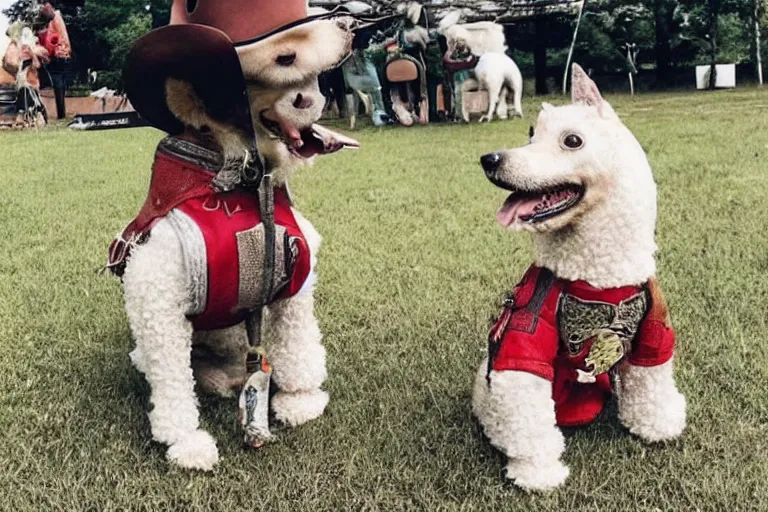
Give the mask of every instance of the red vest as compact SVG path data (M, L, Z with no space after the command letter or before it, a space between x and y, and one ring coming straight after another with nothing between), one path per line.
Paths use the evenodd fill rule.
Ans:
M248 310L259 306L263 247L258 247L260 228L259 202L254 192L242 190L219 192L211 183L216 174L192 161L163 150L163 142L156 153L147 199L136 217L110 246L108 268L121 277L131 248L147 240L155 223L165 216L172 217L182 212L187 223L192 225L196 238L204 240L204 247L198 247L197 252L204 256L204 263L193 280L206 282L201 311L188 315L195 329L217 329L231 326L243 321ZM311 272L310 250L291 209L290 201L284 188L275 188L276 268L275 291L270 300L294 296L301 288ZM193 245L192 236L187 236L188 240L182 239L182 247ZM188 273L195 271L185 254Z
M589 423L599 414L612 388L609 375L625 362L638 366L655 366L665 363L672 357L674 348L674 332L669 321L665 302L656 281L652 279L643 285L604 289L596 289L584 281L570 281L556 278L550 270L533 265L529 268L522 280L515 288L489 335L489 372L512 370L529 372L553 382L553 394L558 425L569 426ZM613 341L604 343L597 338Z

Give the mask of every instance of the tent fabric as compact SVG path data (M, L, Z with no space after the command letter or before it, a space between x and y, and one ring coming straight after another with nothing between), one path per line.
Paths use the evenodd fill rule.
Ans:
M462 11L464 22L485 21L495 21L499 23L509 23L544 16L560 15L569 16L577 16L584 0L438 0L421 0L421 4L437 14L454 10ZM365 0L365 3L370 5L379 12L394 12L403 0ZM310 0L308 4L312 7L332 8L347 3L347 0Z

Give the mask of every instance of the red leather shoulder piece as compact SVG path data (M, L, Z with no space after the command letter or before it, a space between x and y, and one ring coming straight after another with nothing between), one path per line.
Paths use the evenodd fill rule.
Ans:
M174 158L158 151L153 166L148 195L143 206L132 224L137 232L145 231L154 221L166 215L174 208L186 200L205 195L211 192L211 182L215 177L215 173Z
M473 55L466 58L460 59L454 59L450 57L452 56L446 54L443 58L443 67L452 72L475 69L478 61L478 58Z
M210 194L215 173L196 166L158 151L155 156L147 198L134 220L125 228L120 237L114 240L110 246L107 268L117 275L121 277L130 245L145 238L153 225L173 209L185 201Z

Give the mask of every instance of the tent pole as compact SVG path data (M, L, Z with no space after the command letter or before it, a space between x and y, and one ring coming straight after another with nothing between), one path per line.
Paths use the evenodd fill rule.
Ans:
M759 0L755 0L754 21L755 38L756 60L757 73L758 77L758 81L759 85L763 85L763 77L762 66L761 51L759 13L760 15L759 6Z
M563 81L562 94L566 96L567 90L567 83L571 61L576 41L581 19L582 17L586 0L582 0L580 5L579 10L576 26L574 30L572 41L569 51L564 72Z

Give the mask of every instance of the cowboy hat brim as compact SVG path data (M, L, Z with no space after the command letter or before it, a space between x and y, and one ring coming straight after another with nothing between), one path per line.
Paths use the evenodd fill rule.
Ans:
M166 82L168 78L175 78L189 83L205 107L206 113L214 119L238 126L248 133L252 130L243 66L248 66L249 74L272 86L294 82L340 64L348 55L337 54L330 44L338 38L331 37L306 45L328 31L308 29L313 25L319 29L329 20L337 18L340 24L353 32L371 27L387 18L353 17L341 9L337 8L326 13L306 17L249 40L234 42L223 32L210 26L191 23L174 24L153 30L136 41L127 57L124 72L125 92L136 111L153 126L176 136L184 130L184 124L169 109L166 94ZM270 54L269 65L273 62L272 49L284 46L288 51L292 35L294 40L303 41L302 48L314 48L298 56L294 69L286 68L271 73L263 58Z
M152 125L173 135L181 133L185 126L168 108L166 96L166 79L175 78L189 83L205 106L206 111L213 119L231 121L241 126L250 126L250 121L244 80L239 59L232 42L222 31L205 25L187 24L166 26L152 31L137 40L128 55L124 69L125 92L136 111Z

